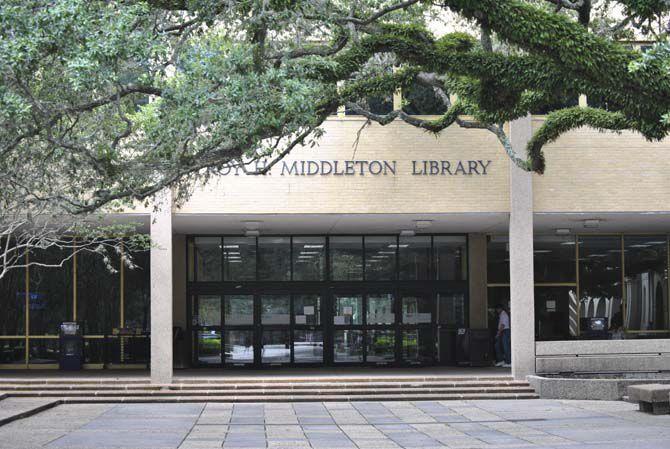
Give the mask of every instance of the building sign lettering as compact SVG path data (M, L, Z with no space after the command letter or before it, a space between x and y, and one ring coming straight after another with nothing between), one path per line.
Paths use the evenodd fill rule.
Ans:
M395 176L400 173L407 173L413 176L487 176L492 160L412 160L407 167L395 161L377 160L294 160L292 161L281 161L265 174L268 175L277 174L281 176ZM240 167L231 166L222 168L222 175L233 175L237 176L245 173ZM261 160L255 163L255 171L263 170L264 164Z

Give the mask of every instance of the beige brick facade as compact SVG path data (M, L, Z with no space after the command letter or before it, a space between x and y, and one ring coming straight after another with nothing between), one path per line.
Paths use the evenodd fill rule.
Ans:
M177 212L181 214L199 214L222 213L228 214L375 213L426 213L509 212L509 161L495 137L489 131L464 129L454 125L436 137L398 121L384 127L373 123L361 131L359 143L355 145L357 134L365 122L361 118L331 118L325 125L326 134L314 148L298 148L274 168L271 175L261 176L236 175L232 172L196 189L191 199ZM670 185L667 175L670 171L670 141L648 142L636 133L603 133L584 128L566 134L545 148L547 167L545 175L534 175L534 211L539 212L600 212L670 211ZM329 162L338 161L337 171L344 172L346 160L367 161L388 161L387 174L371 175L367 169L360 175L360 165L350 166L351 175L318 174L312 175L296 175L288 170L301 170L302 161ZM462 160L467 173L467 161L481 161L488 166L485 174L449 174L438 165L440 175L412 174L423 171L423 161L448 161L451 172L457 171L457 163ZM395 176L388 169L393 163L396 169ZM542 119L536 118L533 126L539 126ZM316 169L314 163L303 170Z

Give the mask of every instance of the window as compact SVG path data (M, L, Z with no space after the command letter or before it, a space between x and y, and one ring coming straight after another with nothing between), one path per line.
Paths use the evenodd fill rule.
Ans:
M300 330L296 329L294 332L294 340L293 344L294 358L295 363L323 363L323 332L319 330Z
M396 237L392 236L365 236L365 280L391 280L395 279L395 275L397 243Z
M283 281L290 280L291 270L290 241L290 237L258 237L259 259L259 280L276 281Z
M290 348L289 331L285 329L279 330L263 330L261 356L262 363L274 364L277 363L286 363L290 362Z
M402 90L403 102L403 111L408 114L413 115L440 115L445 113L447 109L445 103L436 94L432 87L415 82L408 88Z
M456 328L465 327L466 325L465 319L466 315L465 295L459 292L457 293L440 293L437 295L438 311L438 323L449 327Z
M366 317L368 325L381 325L394 324L395 322L394 305L394 299L392 294L383 294L381 295L367 295L367 315Z
M578 334L577 324L578 322L578 304L575 287L567 287L535 286L535 328L536 340L540 341L555 340L564 340L575 338Z
M412 237L400 237L398 248L399 254L399 276L401 280L425 280L430 279L430 266L431 236L414 236Z
M441 280L467 280L467 255L466 240L465 236L435 236L433 241L434 249L434 257L436 272L436 279Z
M197 298L197 309L195 315L197 319L198 326L206 327L217 326L221 326L221 298L218 296L212 296L202 295Z
M256 279L256 237L224 237L223 246L224 280L229 281L251 281Z
M335 302L333 324L338 325L359 325L363 323L362 318L362 314L363 310L362 305L362 296L358 295L354 296L334 296Z
M507 236L490 236L487 246L487 277L488 283L505 284L509 283L509 272L510 268L509 261L509 241Z
M0 335L25 335L25 315L26 289L25 282L26 270L23 268L10 269L4 277L0 279L0 311ZM14 343L1 346L6 348L14 347L15 342ZM7 352L7 359L12 359L12 356ZM25 357L25 346L24 348L24 359Z
M395 330L382 330L376 329L374 330L368 330L367 362L378 363L384 363L393 362L395 359Z
M146 330L150 330L150 252L147 251L133 253L133 258L134 268L124 266L124 305L125 311L124 315L125 321L124 326L129 328Z
M120 320L120 277L119 273L121 262L118 254L111 254L108 263L115 272L111 272L107 264L99 254L87 252L79 252L77 256L77 320L85 322L85 334L112 334L113 328L117 328L121 325Z
M61 249L57 247L53 247L46 249L33 251L30 256L33 261L47 265L58 265L62 263L62 267L34 266L30 267L30 290L29 294L30 328L30 335L58 335L60 323L72 320L73 288L73 270L72 249ZM101 262L103 256L97 256Z
M221 364L221 332L214 330L206 330L197 332L197 359L198 363L207 365L208 364Z
M360 330L355 330L348 329L344 330L334 330L334 360L336 363L351 362L363 363L363 332Z
M296 325L321 325L321 301L319 295L298 295L294 297L294 321Z
M293 280L300 281L320 281L324 279L325 265L326 242L324 237L293 237Z
M363 239L359 236L346 236L344 237L330 237L330 251L332 279L337 281L348 280L363 280Z
M265 325L283 325L290 324L290 298L286 295L260 295L261 307L261 323Z
M226 330L224 333L225 344L224 342L224 362L227 364L240 365L249 364L254 362L254 350L253 331L249 330Z
M414 329L403 330L402 335L402 360L409 363L428 363L432 362L435 343L433 339L433 330L429 327L419 327Z
M576 242L575 237L547 236L543 236L534 238L534 279L536 283L551 282L576 282L575 248Z
M603 335L622 332L624 323L622 313L622 254L621 237L599 236L579 236L579 242L580 318L580 335L584 338L603 338ZM601 319L604 323L604 329L600 329L601 325L599 320L592 319ZM593 328L591 323L596 323Z
M420 296L406 296L402 298L402 318L403 324L430 324L432 321L432 303L428 297Z
M221 237L195 237L194 242L195 258L196 276L196 280L200 282L212 282L221 281L221 259L222 255L221 248Z
M624 236L625 272L625 283L626 301L624 325L627 330L642 331L652 331L665 330L669 329L668 316L668 275L667 266L668 258L666 236Z
M224 323L226 326L233 325L250 325L254 324L253 301L253 295L226 295L224 298Z

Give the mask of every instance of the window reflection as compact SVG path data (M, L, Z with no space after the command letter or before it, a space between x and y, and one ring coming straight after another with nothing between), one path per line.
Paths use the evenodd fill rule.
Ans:
M279 325L290 324L290 299L288 295L260 295L261 307L261 323L265 325Z
M550 236L541 236L534 239L534 279L536 283L543 282L576 282L575 256L575 246L576 242L574 237Z
M226 330L224 334L225 342L224 362L230 364L249 364L254 362L254 352L253 331L249 330Z
M51 266L34 266L30 268L30 288L29 299L30 321L30 335L54 335L58 333L60 323L69 319L72 315L73 289L73 270L72 249L61 249L57 247L52 247L44 250L36 250L32 252L30 257L36 262ZM102 256L88 253L90 257L97 257L102 264ZM53 266L62 263L62 267ZM86 298L95 302L95 298ZM113 268L118 269L119 265Z
M319 281L324 279L326 246L324 237L293 237L293 280L300 281Z
M432 362L433 358L434 343L432 329L426 326L414 329L404 330L402 334L402 357L403 361L411 363L428 363Z
M256 279L256 237L225 237L223 245L224 278L228 281L247 281Z
M294 353L294 361L297 363L319 363L323 362L323 333L319 330L295 330L293 347Z
M438 309L438 323L454 328L466 327L465 318L466 311L465 296L463 293L455 292L453 293L440 293L437 295Z
M220 331L213 331L201 331L197 333L197 345L198 353L197 358L199 363L204 364L221 364L221 335Z
M368 330L367 362L376 363L387 363L395 360L395 330Z
M365 280L390 280L395 279L397 241L395 236L365 236Z
M626 301L624 325L627 329L640 331L655 330L663 330L668 328L667 313L668 313L667 242L665 236L624 236L625 262L625 281Z
M254 323L253 304L253 295L226 295L224 298L224 306L225 314L224 321L225 325L250 325Z
M434 254L434 260L436 272L436 278L439 280L467 280L467 255L466 240L465 236L436 236L433 238Z
M290 254L290 237L258 237L259 263L259 280L264 280L283 281L290 280L291 261Z
M294 298L294 321L296 325L321 325L321 301L319 295L296 295Z
M197 281L206 282L215 282L221 280L221 237L195 237L194 241L196 269L196 277Z
M425 280L430 278L430 266L431 236L414 236L412 237L400 237L398 248L399 254L399 275L401 280Z
M289 330L263 330L262 340L261 357L262 363L286 363L290 362L290 349Z
M360 330L338 330L334 332L334 362L363 362L363 332Z
M488 283L509 283L509 241L507 236L490 236L487 246L487 277Z
M395 324L394 304L393 295L389 294L382 295L367 295L367 325Z
M330 237L330 252L332 280L363 280L363 242L362 237L358 236Z
M336 295L335 298L333 324L338 325L358 325L362 324L362 296L358 295L354 296L340 296Z
M573 338L578 335L578 304L575 287L541 287L537 286L535 290L535 332L537 341L558 340L564 340Z
M221 300L219 296L208 296L202 295L197 298L198 309L196 314L198 325L203 327L214 326L221 326Z
M406 296L402 298L402 313L403 315L402 319L404 324L430 324L432 321L432 303L429 298L421 296Z

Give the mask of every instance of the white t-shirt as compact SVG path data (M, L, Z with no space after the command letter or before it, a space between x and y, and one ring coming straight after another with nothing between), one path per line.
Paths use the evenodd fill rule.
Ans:
M510 329L510 320L509 316L506 311L502 310L499 316L498 328L499 330L502 324L503 329Z

